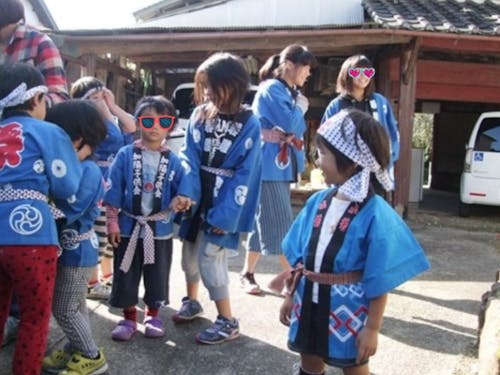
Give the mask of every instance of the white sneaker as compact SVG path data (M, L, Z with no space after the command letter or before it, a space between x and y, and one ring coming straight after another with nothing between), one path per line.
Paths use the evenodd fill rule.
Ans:
M93 287L89 287L87 293L87 298L97 300L108 300L110 296L111 292L111 287L107 285L100 283L96 283Z

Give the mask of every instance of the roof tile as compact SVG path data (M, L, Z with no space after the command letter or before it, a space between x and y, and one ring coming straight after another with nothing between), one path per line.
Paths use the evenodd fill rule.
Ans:
M363 0L362 4L369 16L379 25L386 28L405 29L419 31L449 32L456 33L500 35L500 3L489 0L480 3L470 0L461 1L455 0Z

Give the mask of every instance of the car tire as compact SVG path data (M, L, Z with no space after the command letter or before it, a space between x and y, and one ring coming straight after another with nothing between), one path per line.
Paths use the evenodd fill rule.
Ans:
M469 217L471 213L471 205L469 204L464 203L461 201L459 201L458 212L459 216L462 217Z

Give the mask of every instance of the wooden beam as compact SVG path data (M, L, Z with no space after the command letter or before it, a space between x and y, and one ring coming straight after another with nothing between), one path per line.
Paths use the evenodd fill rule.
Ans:
M436 35L422 37L422 41L421 48L424 50L437 50L441 52L448 52L475 53L480 54L491 53L498 54L500 50L500 36L489 36L489 40L483 39L479 40L473 37L468 37L465 35L458 34L453 38L446 38L440 37L440 33L433 33Z
M496 104L500 103L500 89L497 87L489 87L472 85L456 84L428 83L430 82L418 82L416 88L416 98L419 99L434 100L467 102L490 103Z
M298 38L295 33L269 35L265 34L262 36L257 33L253 33L238 37L229 38L222 33L212 33L204 35L204 38L190 36L190 34L166 34L128 35L127 38L121 37L103 37L85 38L65 37L64 48L77 55L92 52L98 54L111 53L126 56L137 56L157 53L190 52L206 52L226 50L242 54L247 54L251 51L258 50L271 54L281 50L285 44L298 43L307 45L314 53L315 49L326 51L341 48L365 45L384 45L389 43L400 44L407 43L410 39L409 37L399 36L388 38L385 34L375 35L366 35L357 33L353 35L336 35L332 33L319 33L313 31Z
M418 61L418 77L419 83L421 82L437 84L441 84L445 86L452 85L459 85L483 87L495 87L500 90L500 65L494 64L487 64L469 63L445 61L425 60Z
M408 79L406 85L403 81L403 77L401 77L399 95L397 116L399 125L400 139L400 153L398 161L396 162L395 175L396 187L394 199L394 203L396 210L406 218L409 199L410 183L411 162L413 123L417 69L415 68L408 72ZM400 61L401 73L407 64L407 59L402 54Z
M421 42L421 37L417 37L412 39L406 50L403 54L402 78L403 84L407 85L415 67L418 56L420 46Z

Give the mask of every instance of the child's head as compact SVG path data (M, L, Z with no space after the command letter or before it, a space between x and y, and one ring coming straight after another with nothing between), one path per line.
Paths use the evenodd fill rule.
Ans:
M84 100L72 99L55 105L47 111L46 121L51 122L59 126L66 131L73 143L77 149L81 148L83 145L87 145L93 150L104 140L107 134L107 127L104 122L96 107L92 102Z
M340 186L339 191L348 196L351 200L361 201L367 196L370 178L370 173L374 173L378 180L386 190L390 190L394 187L387 171L390 158L390 145L387 133L383 126L367 114L358 110L343 110L328 120L318 129L317 136L318 158L317 163L325 175L325 181L329 184Z
M352 94L356 88L360 88L364 90L364 96L365 98L369 96L374 92L375 88L374 78L375 70L371 61L365 55L354 55L345 60L341 67L337 80L337 84L336 91L342 94Z
M159 96L148 96L143 98L136 104L135 117L141 128L141 139L152 142L162 140L166 137L175 124L175 119L176 111L175 107L171 101L162 96L158 95Z
M207 101L214 107L214 112L219 112L229 114L234 114L239 112L241 105L249 87L250 82L250 78L240 57L229 53L216 53L211 56L200 65L196 72L194 80L195 85L194 92L194 96L196 104L200 104Z
M296 86L302 87L306 81L310 74L310 69L315 67L317 65L317 61L314 55L304 46L296 44L292 44L283 49L280 54L272 55L266 62L259 71L259 76L260 80L277 77L282 78Z
M27 63L17 63L9 65L0 65L0 111L2 114L2 118L8 117L12 114L20 111L28 113L32 116L40 120L44 119L46 112L45 95L48 91L43 76L38 69Z
M103 99L103 91L105 88L105 84L101 81L94 77L87 76L79 79L72 84L70 92L70 96L75 99L89 99L95 101Z

